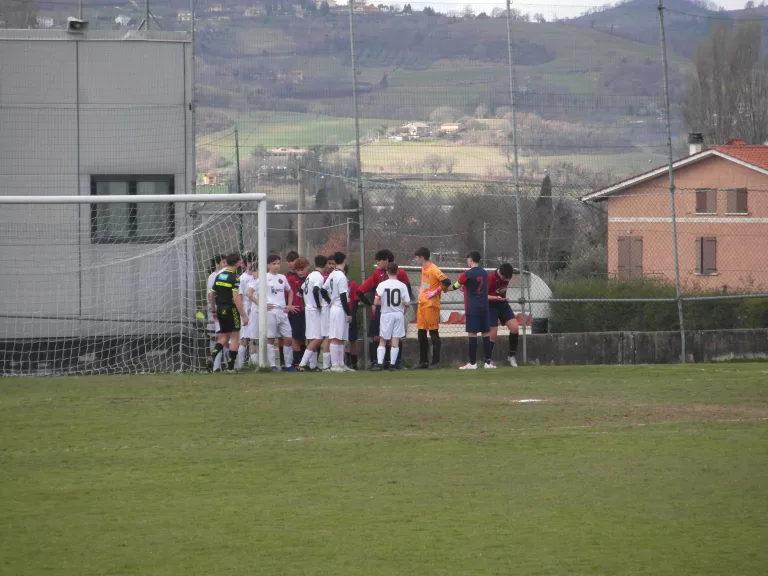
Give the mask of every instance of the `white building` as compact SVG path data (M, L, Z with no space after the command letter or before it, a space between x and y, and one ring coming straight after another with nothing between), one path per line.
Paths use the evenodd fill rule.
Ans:
M54 19L51 17L43 17L37 16L36 20L38 28L43 29L51 29L54 25Z
M121 26L127 26L131 23L132 19L130 16L126 15L118 15L115 19L115 23Z
M191 193L195 178L193 129L190 108L192 99L191 46L188 32L138 31L92 31L75 35L63 30L0 30L0 158L0 195L14 196ZM184 206L172 204L0 205L0 341L32 339L61 340L111 338L134 334L183 333L183 319L194 314L194 297L188 298L191 280L180 254L190 256L184 242L173 244L187 227ZM20 285L19 274L29 279Z

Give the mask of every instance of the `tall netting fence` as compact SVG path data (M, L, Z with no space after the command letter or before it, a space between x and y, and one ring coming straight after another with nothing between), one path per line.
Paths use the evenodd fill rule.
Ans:
M233 0L186 2L152 0L149 30L194 30L194 79L195 179L198 192L266 192L270 211L269 250L282 253L296 249L304 256L344 249L353 256L352 277L359 274L357 263L364 257L367 274L377 249L391 248L401 264L410 264L414 247L427 246L440 266L462 268L467 250L481 250L488 269L508 261L529 280L510 300L532 331L679 330L685 317L687 329L765 326L766 214L763 198L768 170L764 142L768 141L768 79L762 7L749 5L742 11L719 11L703 1L659 8L657 3L634 2L612 6L473 3L462 8L419 2L397 5L322 2L268 3L244 6ZM146 5L97 6L84 2L94 28L137 29L146 17ZM239 246L248 251L252 205L239 207ZM64 6L41 6L37 15L59 21ZM534 279L543 296L525 292ZM446 295L445 312L461 306ZM445 332L461 332L461 324L445 324ZM364 218L364 236L360 238L360 208Z

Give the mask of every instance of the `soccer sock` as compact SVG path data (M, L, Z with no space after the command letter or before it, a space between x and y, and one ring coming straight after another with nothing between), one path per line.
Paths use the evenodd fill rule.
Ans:
M285 364L284 365L285 360L283 348L281 347L280 346L279 352L280 362L280 366L284 366Z
M275 348L273 343L268 343L267 349L267 353L269 364L272 368L276 366L276 359Z
M484 336L483 339L484 350L485 360L486 363L490 363L492 360L492 356L494 345L489 336Z
M390 362L392 366L396 365L398 357L399 352L399 348L395 347L392 347L390 353Z
M420 355L420 364L428 364L428 355L429 347L426 330L418 329L418 336Z
M477 338L472 334L469 338L468 346L469 352L469 363L473 365L477 364Z
M236 361L237 360L238 352L237 350L230 350L229 352L228 365L228 370L234 370Z
M441 351L441 340L439 335L438 330L432 330L429 332L432 343L432 364L434 365L440 363Z
M299 356L302 357L303 357L304 353L306 352L307 348L305 344L301 344L300 348L300 352Z
M329 355L330 357L330 362L331 366L338 366L343 364L343 346L338 345L333 343L330 345L331 351ZM341 353L341 363L339 357L339 353ZM341 348L341 350L338 349Z
M313 351L310 356L309 363L310 368L314 369L317 368L318 364L318 353L317 351Z
M384 364L390 364L390 351L391 347L390 345L386 345L386 349L384 361Z
M358 356L355 354L350 354L350 367L355 368L357 367L358 361Z
M369 343L369 358L372 363L373 363L375 358L377 358L377 349L378 343L376 342L372 339Z
M215 354L211 354L214 362L214 370L219 370L225 357L223 353L226 349L222 344L217 343L214 348Z
M237 357L236 366L242 367L245 363L247 356L247 346L243 344L239 345Z
M519 333L509 333L509 356L516 356L517 347L518 347Z
M328 352L329 353L323 352L323 369L327 369L331 367L331 354L332 353Z
M314 353L310 350L306 350L303 355L299 365L303 367L307 365L310 361Z
M293 364L293 350L291 346L283 346L284 366L287 367L291 367Z
M386 352L386 348L380 345L377 349L377 357L378 363L379 365L383 365L385 357Z

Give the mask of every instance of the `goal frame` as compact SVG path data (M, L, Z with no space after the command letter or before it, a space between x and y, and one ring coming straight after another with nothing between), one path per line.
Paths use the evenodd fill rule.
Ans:
M267 246L267 195L263 193L244 193L240 194L177 194L96 196L86 195L74 196L70 195L26 196L0 195L0 206L5 204L24 205L47 204L82 204L86 205L99 204L113 204L128 203L132 204L155 203L196 203L257 202L257 245L259 284L259 343L258 350L260 367L265 367L267 363L267 300L264 296L267 290L266 276L268 251Z

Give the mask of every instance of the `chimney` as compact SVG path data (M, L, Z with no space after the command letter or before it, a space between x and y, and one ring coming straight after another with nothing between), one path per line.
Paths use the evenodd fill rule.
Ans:
M703 135L700 133L689 133L687 141L689 145L689 155L693 155L698 153L702 151L704 143Z

